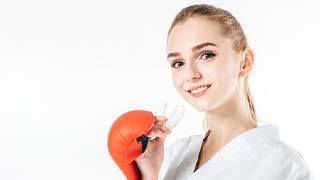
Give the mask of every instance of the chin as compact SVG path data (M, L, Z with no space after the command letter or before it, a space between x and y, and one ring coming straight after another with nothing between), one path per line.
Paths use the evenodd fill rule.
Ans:
M205 112L210 111L211 108L206 107L202 106L194 105L193 106L197 111L201 112Z
M212 109L212 105L210 104L211 103L205 100L201 102L192 101L192 103L190 100L188 101L190 105L196 109L197 111L202 112L210 111Z

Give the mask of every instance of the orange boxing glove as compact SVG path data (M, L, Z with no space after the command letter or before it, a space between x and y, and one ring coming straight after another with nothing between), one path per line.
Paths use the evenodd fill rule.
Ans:
M129 180L141 180L141 174L139 168L134 160L144 152L147 146L149 137L145 136L152 127L155 121L154 117L152 112L148 111L140 110L133 110L123 114L119 117L116 120L111 127L108 136L108 149L113 159L127 178Z

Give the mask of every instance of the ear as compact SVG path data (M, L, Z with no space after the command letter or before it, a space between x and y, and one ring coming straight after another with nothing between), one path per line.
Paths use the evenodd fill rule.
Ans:
M243 57L240 63L239 76L240 77L244 77L248 76L249 73L253 67L254 63L254 53L252 49L250 48L246 48L244 52L243 53Z

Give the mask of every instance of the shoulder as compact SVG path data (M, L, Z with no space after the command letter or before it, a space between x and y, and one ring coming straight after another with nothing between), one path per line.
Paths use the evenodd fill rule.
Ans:
M274 172L278 172L283 175L286 174L287 177L291 177L288 179L292 179L303 180L301 179L309 180L313 179L312 173L311 172L302 154L289 144L285 142L280 139L273 139L273 140L265 142L263 145L265 150L267 150L268 154L264 154L263 163L267 169L268 165L270 165L270 169L273 169Z
M294 148L294 147L283 141L279 139L273 139L272 141L268 141L264 143L265 147L271 149L271 152L269 158L273 158L275 159L282 160L285 162L294 162L300 165L301 165L304 163L304 159L301 153Z

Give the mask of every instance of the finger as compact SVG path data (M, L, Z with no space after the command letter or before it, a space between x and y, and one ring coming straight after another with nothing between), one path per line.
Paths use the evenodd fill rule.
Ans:
M157 129L161 128L162 125L158 124L154 124L152 127L152 129Z
M151 130L158 129L159 129L165 133L169 133L172 131L170 129L163 125L154 124Z
M165 121L166 123L168 119L164 116L155 116L155 124L157 124L161 125L165 123Z
M150 137L154 138L157 137L164 139L166 136L166 134L159 129L154 129L148 133L147 136Z
M168 128L164 126L155 125L146 133L146 137L147 136L151 139L149 140L153 140L157 138L157 137L164 138L169 134L171 133L171 130ZM160 131L161 134L162 132L162 136L157 135L157 133L153 133L156 131Z
M171 129L168 128L164 126L159 127L166 133L169 134L171 133Z

